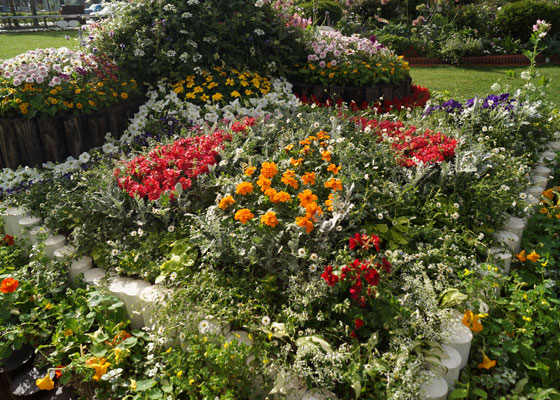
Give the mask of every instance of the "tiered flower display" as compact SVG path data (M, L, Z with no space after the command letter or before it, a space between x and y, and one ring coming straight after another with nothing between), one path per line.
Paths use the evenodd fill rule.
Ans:
M310 44L311 49L305 64L296 65L298 76L306 82L311 83L319 83L325 86L350 86L354 87L369 86L374 86L379 83L401 83L408 75L409 66L402 56L397 56L389 49L376 41L360 37L358 35L346 36L337 31L318 31L317 36Z
M0 63L0 116L7 117L22 116L29 118L36 116L51 116L71 113L76 114L87 113L121 101L139 92L136 81L119 79L117 65L101 56L74 51L64 48L35 49Z

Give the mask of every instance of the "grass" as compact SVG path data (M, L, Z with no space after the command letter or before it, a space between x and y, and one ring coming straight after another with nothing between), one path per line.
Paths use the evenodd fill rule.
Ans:
M455 99L464 101L477 95L484 95L492 92L490 86L497 81L502 87L506 85L511 86L511 92L525 83L519 76L527 67L497 67L492 66L482 67L434 66L436 67L411 67L410 71L414 84L424 86L431 90L446 91ZM544 76L550 79L550 84L546 91L549 100L560 106L560 66L556 65L538 66L538 71ZM507 71L516 72L514 77L508 76Z
M78 31L48 31L46 32L12 33L6 33L0 34L0 59L7 59L30 50L34 50L38 48L59 47L67 47L73 49L79 48ZM67 34L70 39L66 39Z

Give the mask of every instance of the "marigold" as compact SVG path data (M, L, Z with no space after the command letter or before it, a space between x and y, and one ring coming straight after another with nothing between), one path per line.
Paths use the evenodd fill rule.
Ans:
M323 213L321 207L316 204L318 203L313 202L311 203L310 203L305 206L306 212L306 218L310 219L311 220L315 220L315 216L321 216Z
M238 194L245 195L249 194L253 192L253 187L252 183L248 182L242 182L236 186L236 193Z
M277 226L279 222L274 211L268 211L268 212L261 216L261 224L263 224L269 226L273 228Z
M0 291L5 294L14 292L17 288L19 286L19 282L15 279L11 277L10 277L3 279L0 285Z
M235 202L234 198L230 195L228 196L226 196L220 200L218 207L223 210L225 210L230 206L234 205L235 203Z
M256 170L256 167L252 166L250 166L246 168L244 172L245 174L245 175L249 176L253 175Z
M312 191L307 189L297 195L300 201L301 206L305 208L308 204L312 203L317 201L318 197L311 192Z
M315 172L306 172L301 178L302 182L307 185L314 185L316 179Z
M282 203L289 202L291 201L291 197L290 194L284 191L281 191L276 193L273 199L271 199L272 202L277 203Z
M234 216L234 219L237 220L243 224L246 224L246 222L254 218L254 214L248 209L244 208L237 211Z
M324 151L322 154L322 159L325 161L330 162L331 160L331 153L328 151Z
M342 191L342 184L341 180L335 179L336 178L332 178L325 182L324 186L327 188L331 188L334 192L341 191Z
M121 98L126 99L128 98L128 94L126 92L122 92L121 94Z
M260 176L259 174L259 178L257 181L257 185L260 186L262 192L264 193L268 189L271 187L271 180L266 178L266 177L261 174Z
M335 175L337 175L339 172L341 168L341 166L338 166L338 167L334 164L330 163L327 169L327 171L331 172Z
M277 167L276 163L272 162L264 162L261 168L261 175L269 179L275 176L277 172Z
M281 179L281 182L295 189L298 189L299 185L298 181L295 178L295 171L288 169L283 175Z
M310 233L313 229L314 228L313 223L314 222L310 221L307 217L297 217L296 220L296 225L306 229L306 233Z
M328 200L325 201L325 205L328 207L327 210L332 212L333 211L333 207L334 195L332 192L328 197Z
M292 157L290 160L291 165L295 166L293 167L297 167L300 166L303 162L303 158L295 159Z

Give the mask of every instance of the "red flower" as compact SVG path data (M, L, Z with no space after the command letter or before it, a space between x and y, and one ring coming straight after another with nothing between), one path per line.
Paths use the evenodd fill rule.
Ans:
M388 260L384 257L382 259L382 265L386 273L389 274L391 273L392 266Z
M378 272L375 268L370 268L364 276L365 280L367 281L369 285L376 286L378 285L380 280L380 276Z
M325 267L325 270L323 274L321 274L321 277L327 282L328 286L333 286L338 282L340 278L337 275L333 274L333 268L330 264L329 266Z
M355 324L356 330L358 330L362 327L364 326L364 321L362 319L358 318L355 320Z
M358 246L367 251L372 245L376 247L376 251L380 251L380 238L376 235L372 234L371 236L364 234L360 235L358 232L354 236L349 239L349 248L352 250Z
M1 282L0 287L0 291L6 294L11 293L15 291L19 285L19 282L15 279L11 277L7 278L6 278Z
M3 243L8 245L9 246L13 246L15 244L14 237L6 234L2 240Z
M62 370L66 367L62 365L58 365L55 369L55 376L56 378L60 378L62 375Z
M352 331L350 334L351 337L353 338L357 338L357 336L356 331Z

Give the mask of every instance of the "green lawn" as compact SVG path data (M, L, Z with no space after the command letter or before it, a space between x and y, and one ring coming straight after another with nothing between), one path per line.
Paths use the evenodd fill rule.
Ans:
M78 31L53 31L49 32L12 33L6 33L0 34L0 59L6 59L30 50L34 50L38 48L59 47L66 47L74 49L79 48ZM67 34L69 37L68 41L66 38Z
M445 66L438 66L436 67L411 67L411 74L414 84L424 86L431 90L447 91L455 98L459 100L463 100L474 97L476 95L492 93L490 87L493 83L498 82L503 86L508 85L514 88L521 86L524 82L520 77L520 73L527 69L524 67L467 67ZM560 106L560 66L556 65L537 67L541 74L550 79L550 85L547 90L548 98L556 104ZM507 75L506 71L515 71L515 77L511 77Z

